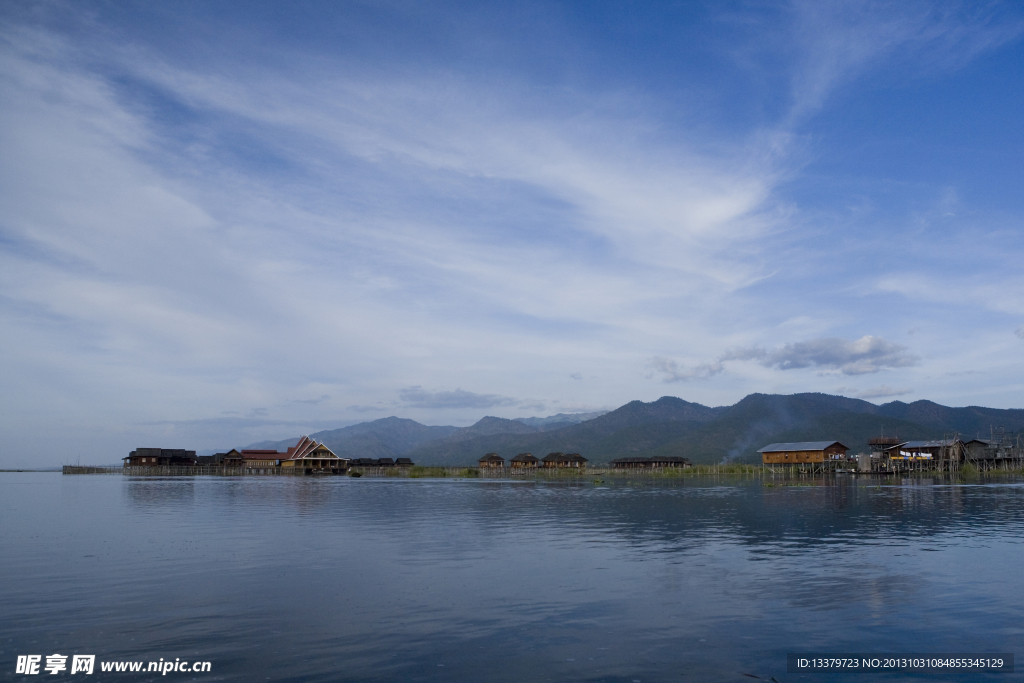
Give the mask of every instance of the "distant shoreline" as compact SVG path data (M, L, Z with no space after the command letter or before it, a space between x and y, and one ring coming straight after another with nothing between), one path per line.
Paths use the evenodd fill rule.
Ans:
M0 473L18 473L25 472L23 473L34 472L51 472L62 473L62 467L56 467L54 468L32 469L0 469Z
M890 472L832 472L828 473L794 470L784 472L765 469L758 465L700 465L684 468L613 468L605 466L596 466L583 469L565 468L538 468L534 469L426 466L416 466L409 468L353 468L346 473L330 474L290 474L286 476L337 478L342 477L377 479L433 479L497 481L566 481L603 483L609 481L638 480L657 480L676 481L708 476L774 480L798 479L803 480L817 480L828 479L854 481L867 478L872 480L935 479L967 481L1024 477L1024 470L1007 470L983 472L963 472L951 473L932 470L894 473ZM103 474L147 478L164 478L212 476L217 477L243 477L264 478L268 476L284 476L280 473L269 474L265 469L247 472L237 470L196 472L194 468L152 468L154 472L140 472L137 467L127 471L120 467L105 467L69 466L64 469L64 474L71 475ZM0 470L0 472L53 472L59 470Z

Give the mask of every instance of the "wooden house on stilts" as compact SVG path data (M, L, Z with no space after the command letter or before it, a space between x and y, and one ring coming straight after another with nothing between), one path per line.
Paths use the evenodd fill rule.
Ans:
M540 462L539 459L530 453L520 453L511 459L510 463L512 468L537 468Z
M504 458L497 454L492 452L485 455L478 462L478 466L481 468L504 468L505 464Z
M848 447L837 441L818 441L816 442L800 442L778 443L771 444L760 449L763 464L774 471L774 467L795 467L801 471L820 472L829 471L836 468L837 464L845 460Z

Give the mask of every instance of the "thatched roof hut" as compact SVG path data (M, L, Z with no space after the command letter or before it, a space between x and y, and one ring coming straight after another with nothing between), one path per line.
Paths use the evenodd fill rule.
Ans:
M504 467L506 461L499 454L491 452L479 459L478 464L482 468L497 468Z
M540 460L531 454L533 453L520 453L511 459L510 463L512 467L538 467Z
M567 454L560 452L555 452L549 454L543 458L544 467L551 468L565 468L569 467L578 468L585 467L588 460L577 453Z
M582 456L578 453L571 453L566 455L567 461L567 465L571 467L585 467L588 460Z
M542 460L545 467L557 467L566 461L566 455L561 452L553 452L545 456Z

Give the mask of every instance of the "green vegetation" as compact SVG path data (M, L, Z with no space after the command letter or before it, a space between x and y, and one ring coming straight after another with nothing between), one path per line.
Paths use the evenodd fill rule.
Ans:
M435 466L414 466L407 469L407 476L411 478L475 478L479 476L479 468L459 468ZM390 476L402 476L401 471L400 473Z
M413 478L436 477L446 477L446 468L440 467L412 466L414 467L409 468L409 477Z

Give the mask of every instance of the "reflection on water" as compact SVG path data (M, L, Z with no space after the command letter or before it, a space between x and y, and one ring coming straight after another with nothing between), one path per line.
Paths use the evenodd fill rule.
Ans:
M170 512L176 508L190 507L194 504L195 496L195 488L192 480L173 481L168 485L168 480L132 478L124 489L125 495L129 504L134 507L136 513L165 511Z
M1 671L12 672L16 654L95 653L100 659L199 658L212 660L214 678L237 680L501 680L748 680L741 672L785 681L785 653L791 651L956 652L1020 650L1024 601L1017 589L1024 527L1024 486L1018 483L954 485L942 480L782 482L694 478L678 482L555 483L324 478L138 478L0 473L0 651Z

